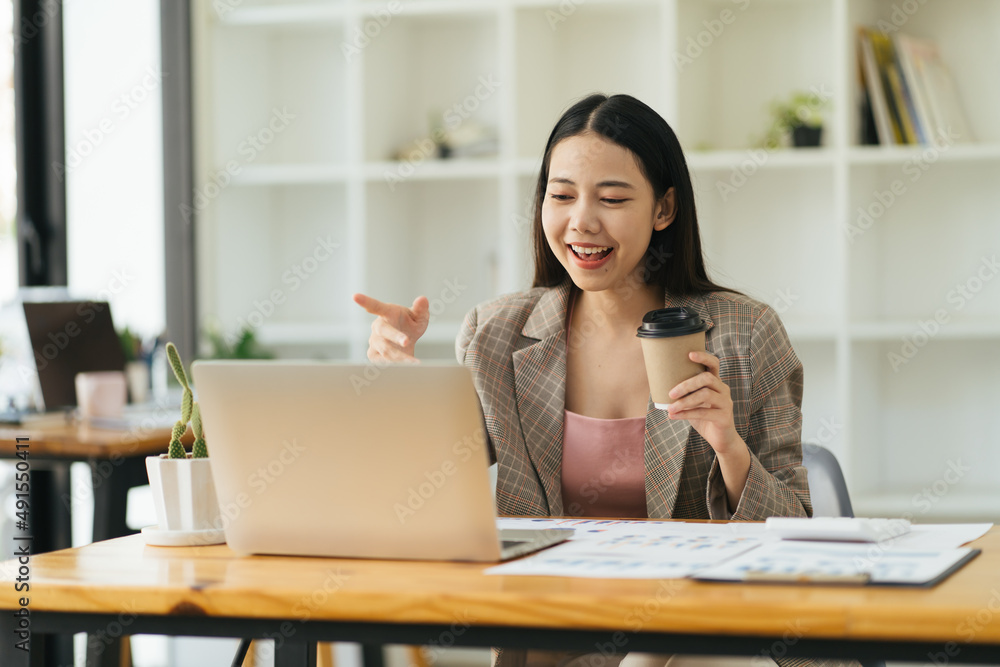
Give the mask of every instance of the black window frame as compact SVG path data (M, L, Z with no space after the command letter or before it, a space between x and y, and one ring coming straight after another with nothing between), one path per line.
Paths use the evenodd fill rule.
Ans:
M17 230L19 283L21 287L67 286L67 208L65 176L65 130L63 54L63 0L14 0L14 55L15 125L17 161ZM184 358L193 358L197 349L197 323L195 259L195 215L184 216L183 211L192 211L193 189L193 137L190 0L160 0L161 69L169 74L162 83L165 292L167 336L175 342Z

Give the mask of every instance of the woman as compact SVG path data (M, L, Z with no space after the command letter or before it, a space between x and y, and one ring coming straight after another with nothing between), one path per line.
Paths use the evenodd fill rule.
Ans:
M773 515L810 515L806 470L801 465L801 417L802 369L778 317L768 306L710 282L704 267L691 181L680 145L668 124L652 109L629 95L593 95L572 106L559 120L548 139L537 186L533 231L535 266L534 288L481 304L468 314L457 342L458 359L473 371L498 469L497 506L501 514L760 520ZM637 329L646 311L680 305L696 311L708 324L706 352L689 354L706 371L674 387L667 412L653 407ZM368 357L374 361L409 361L428 321L428 301L420 296L409 309L356 294L355 301L375 315ZM512 664L513 652L504 652L502 662Z

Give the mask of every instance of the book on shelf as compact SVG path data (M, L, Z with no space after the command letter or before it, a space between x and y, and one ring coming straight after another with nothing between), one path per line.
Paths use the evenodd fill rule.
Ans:
M871 109L879 145L930 144L942 139L949 142L971 142L973 137L953 79L934 41L899 33L891 37L874 29L858 28L859 56L859 78Z
M897 33L894 37L894 44L897 57L902 73L909 85L909 92L915 118L917 122L923 131L924 143L930 143L936 133L936 122L932 116L927 87L923 72L923 62L920 56L922 46L919 41L905 34Z
M879 145L894 145L899 143L890 115L888 103L873 45L868 30L860 27L858 31L859 49L860 53L862 82L870 100L871 110L875 123Z

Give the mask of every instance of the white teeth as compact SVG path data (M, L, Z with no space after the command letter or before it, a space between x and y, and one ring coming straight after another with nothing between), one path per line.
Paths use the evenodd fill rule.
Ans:
M608 251L612 249L609 247L584 247L571 244L571 248L578 254L593 254Z

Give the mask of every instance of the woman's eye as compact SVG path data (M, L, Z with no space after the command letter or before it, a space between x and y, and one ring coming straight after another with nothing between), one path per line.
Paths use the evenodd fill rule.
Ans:
M572 198L570 195L558 194L551 194L550 197L558 201L566 201Z
M624 202L628 200L626 199L622 199L604 198L603 201L610 204L619 204Z

